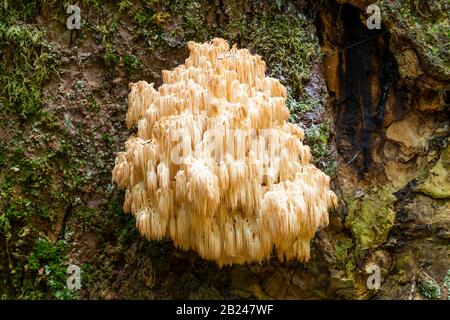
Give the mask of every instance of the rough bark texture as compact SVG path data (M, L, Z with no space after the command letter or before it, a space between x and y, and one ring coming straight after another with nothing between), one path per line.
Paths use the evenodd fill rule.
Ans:
M449 108L447 92L449 88L448 5L447 1L379 1L384 29L371 31L365 27L365 8L371 1L203 1L199 0L155 1L81 1L82 29L70 31L65 27L67 2L44 0L40 1L5 1L0 11L0 282L0 298L211 298L337 299L348 298L447 299L450 285L449 260L450 186ZM312 244L312 254L310 263L281 263L275 258L262 264L219 268L213 263L202 260L195 253L176 250L170 241L149 242L137 234L134 219L122 212L123 195L110 181L115 156L130 133L125 126L128 83L140 80L161 84L161 71L179 65L187 56L186 42L190 40L205 41L216 36L222 37L263 56L272 74L288 87L292 121L301 122L311 145L315 163L333 177L333 188L339 196L340 209L330 213L330 227L318 232ZM76 264L82 268L82 290L72 292L66 288L67 264ZM381 268L382 281L380 290L368 289L366 267L374 263Z

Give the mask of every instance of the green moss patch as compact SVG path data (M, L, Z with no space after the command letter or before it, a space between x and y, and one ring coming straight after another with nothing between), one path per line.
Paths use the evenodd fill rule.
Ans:
M50 76L54 70L57 58L55 52L44 37L44 33L34 25L27 22L36 14L37 3L32 2L24 2L4 1L0 7L0 109L19 114L23 119L39 113L42 105L42 85Z
M393 209L393 204L396 200L395 196L387 189L381 189L367 194L360 198L351 198L347 200L348 208L348 215L345 222L346 226L350 229L356 241L357 249L362 250L377 247L386 241L388 234L394 223L395 217L395 213Z

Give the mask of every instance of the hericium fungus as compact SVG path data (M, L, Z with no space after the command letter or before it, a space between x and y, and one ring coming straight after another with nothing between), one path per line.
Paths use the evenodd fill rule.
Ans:
M184 63L171 71L163 71L163 84L157 89L144 81L130 84L129 107L126 118L128 128L137 123L138 131L136 136L131 136L125 144L125 152L118 152L112 177L119 187L125 189L124 211L135 215L137 227L142 235L155 240L170 237L176 246L185 250L193 249L204 258L216 261L220 265L258 261L269 258L274 248L279 259L307 261L310 256L310 241L318 228L328 225L328 209L336 204L336 196L330 189L330 178L310 163L311 155L309 147L302 144L304 133L300 127L287 121L289 113L286 103L286 88L276 79L265 76L265 61L245 49L230 48L226 40L215 38L209 43L202 44L189 42L190 56Z

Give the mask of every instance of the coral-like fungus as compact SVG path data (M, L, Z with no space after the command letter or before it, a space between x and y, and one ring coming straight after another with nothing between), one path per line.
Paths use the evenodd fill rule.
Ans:
M163 71L163 84L156 91L151 84L141 81L130 85L129 108L126 119L129 128L136 122L139 132L125 143L126 152L118 152L113 173L113 181L126 190L124 211L134 214L139 232L149 239L171 238L176 246L185 250L193 249L204 258L214 260L220 265L258 261L269 258L275 248L280 260L289 259L308 260L310 255L310 241L318 228L328 224L328 209L336 204L336 196L330 189L330 178L310 163L311 155L309 147L302 144L304 133L300 127L287 121L289 113L286 103L286 88L276 79L265 76L265 61L245 49L230 48L225 40L215 38L209 44L189 43L190 56L184 63L171 71Z

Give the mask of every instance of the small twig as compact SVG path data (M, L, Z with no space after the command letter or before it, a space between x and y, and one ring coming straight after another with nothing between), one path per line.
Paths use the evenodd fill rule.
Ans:
M358 151L349 162L344 164L344 166L347 166L353 162L360 153L360 151Z
M415 1L415 8L420 15L425 18L429 18L430 16L431 15L427 15L423 14L419 8L419 4L420 0L419 1Z
M334 52L328 55L324 56L324 58L328 58L336 54L351 48L379 37L383 35L389 31L385 31L378 34L368 38L352 44L348 46Z

